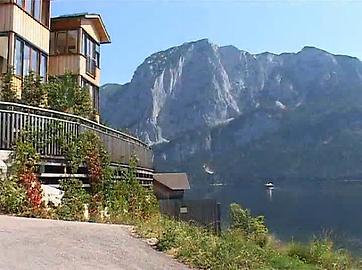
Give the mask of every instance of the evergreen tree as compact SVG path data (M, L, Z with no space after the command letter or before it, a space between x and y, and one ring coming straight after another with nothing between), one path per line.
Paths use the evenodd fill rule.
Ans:
M80 87L74 75L68 73L61 77L54 77L50 79L47 85L48 99L48 104L52 109L64 112L71 113L82 116L88 118L93 118L93 114L92 105L88 89Z
M40 76L34 74L34 72L30 72L29 75L25 76L23 83L21 102L27 105L39 107L45 107L47 103L47 95L46 90L43 84Z

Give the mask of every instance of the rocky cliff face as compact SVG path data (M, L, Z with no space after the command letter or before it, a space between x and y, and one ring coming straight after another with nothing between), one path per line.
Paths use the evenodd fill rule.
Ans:
M217 177L223 181L235 181L235 179L271 177L323 177L359 175L360 170L346 163L341 170L333 170L332 161L325 157L320 172L317 168L309 174L302 173L310 164L307 158L319 159L331 151L345 151L348 161L350 156L362 158L362 150L346 146L344 141L347 137L359 142L360 111L362 98L362 63L356 58L334 55L314 47L306 47L297 53L286 53L278 55L267 53L254 55L231 46L220 47L211 43L207 39L188 43L151 55L137 69L130 83L123 85L108 84L101 89L101 106L103 119L114 127L127 129L149 143L154 145L156 156L156 166L163 170L185 170L198 179L208 179ZM308 146L313 153L309 153Z

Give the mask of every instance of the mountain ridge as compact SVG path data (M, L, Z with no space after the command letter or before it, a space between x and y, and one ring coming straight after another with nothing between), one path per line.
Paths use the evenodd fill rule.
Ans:
M302 171L310 166L307 155L320 158L332 148L347 149L345 155L351 155L362 159L362 149L354 149L342 144L344 135L358 144L360 123L358 117L362 99L362 63L358 58L332 54L324 50L309 46L303 47L299 52L275 54L270 53L250 54L231 45L218 46L205 39L199 41L189 42L151 55L137 68L130 82L124 85L106 84L101 91L101 111L105 121L117 128L125 128L155 147L155 168L162 170L185 170L198 179L210 179L203 169L204 165L214 167L215 175L224 179L247 178L302 176L312 177ZM356 163L340 165L341 171L336 171L325 162L314 173L316 177L330 177L334 175L359 175L360 171L354 167ZM307 143L305 154L301 145L287 134L293 134L292 126L296 129L306 127L301 131L301 142ZM334 115L335 119L345 119L350 124L334 123L328 118ZM231 157L236 160L225 165L226 160ZM289 169L278 163L277 158L282 160ZM316 126L308 124L308 121L317 121ZM270 157L266 147L274 150ZM287 149L287 155L276 146ZM320 149L320 154L314 152L312 147ZM341 131L332 126L339 124ZM237 162L243 162L244 166L237 166ZM292 153L301 157L291 157ZM332 145L337 140L339 145ZM271 162L270 166L264 162ZM309 135L311 129L314 133Z

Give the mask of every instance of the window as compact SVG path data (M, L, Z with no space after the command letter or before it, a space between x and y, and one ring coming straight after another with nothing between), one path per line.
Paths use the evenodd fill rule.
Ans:
M47 65L47 58L46 54L41 53L40 51L24 41L20 38L16 38L15 49L15 58L14 56L15 62L14 64L15 68L15 74L18 76L27 76L32 70L36 75L40 75L44 81L46 79Z
M97 64L96 62L98 69L100 66L100 45L98 44L96 44L96 60Z
M7 72L8 62L8 36L0 36L0 75L1 73L5 73Z
M47 26L49 26L49 0L16 0L16 4L21 8L24 10L38 21L42 23Z
M55 54L64 54L66 52L66 48L67 32L63 31L65 32L57 32L56 35L55 52Z
M35 0L33 3L33 7L34 9L33 14L36 20L40 21L41 19L41 1L39 0Z
M44 25L49 26L49 9L50 11L49 5L49 1L47 0L43 1L42 0L41 9L41 21Z
M67 31L64 31L52 32L50 38L50 52L52 55L63 54L74 54L78 53L78 30L71 30Z
M23 55L23 76L27 76L29 74L30 70L30 56L31 48L26 44L24 44Z
M16 41L15 48L15 74L19 76L22 76L23 72L23 42L17 39Z
M33 8L33 1L31 0L25 0L25 10L30 14L32 14Z
M83 44L82 49L83 47L83 53L87 59L86 66L86 72L94 76L96 71L96 67L99 67L100 50L99 46L88 34L84 33L83 34Z
M45 54L41 54L40 59L40 69L39 74L43 81L46 81L47 67L47 56Z
M74 54L78 52L77 48L78 42L78 31L76 30L71 30L73 31L68 31L67 44L66 49L67 47L67 52L71 53L75 53Z
M99 87L96 86L91 83L83 78L82 77L81 83L81 87L82 87L89 90L90 99L92 100L92 105L95 110L95 111L99 112Z
M30 70L37 74L39 74L39 63L40 65L39 51L35 50L31 50L31 57L30 66Z

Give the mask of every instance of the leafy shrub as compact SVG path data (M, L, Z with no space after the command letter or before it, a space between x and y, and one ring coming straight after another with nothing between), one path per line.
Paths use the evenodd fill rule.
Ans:
M0 87L0 101L11 102L15 102L18 100L16 94L16 90L14 87L14 82L13 80L14 76L14 72L13 68L10 68L6 74L1 78Z
M16 177L17 183L21 185L25 189L27 202L28 202L30 207L34 209L40 208L42 203L42 196L41 183L36 172L37 170L37 165L40 160L40 157L32 143L27 141L22 141L22 139L19 139L16 144L13 152L10 156L10 172L12 176Z
M237 204L234 203L230 205L231 229L236 230L242 232L246 238L254 241L260 245L260 246L264 246L267 242L267 238L268 230L264 222L264 216L253 217L251 214L249 209L243 209Z
M0 213L7 214L21 214L26 203L26 192L24 188L20 186L14 178L7 178L3 180L0 179Z
M52 109L68 113L71 113L93 119L93 113L92 104L88 90L80 87L75 76L70 73L68 73L61 77L54 77L50 78L48 83L45 86L47 90L48 94L48 104Z
M136 176L137 159L133 156L130 161L130 166L123 174L120 180L111 180L106 182L105 189L106 204L112 219L117 222L124 221L130 222L130 221L134 222L140 219L144 220L149 218L153 215L158 213L158 205L157 200L151 189L148 189L142 186Z
M60 181L60 187L64 192L61 202L56 211L57 214L60 219L69 220L81 221L85 220L84 213L85 210L84 205L89 203L89 196L87 192L83 189L82 185L83 185L82 181L75 179L65 180Z
M287 250L287 254L292 257L295 257L309 264L317 265L323 269L327 269L344 270L351 269L352 265L352 260L349 254L342 250L333 250L333 242L328 239L316 239L308 244L294 243L290 244Z

